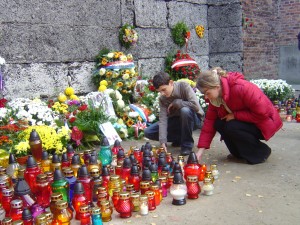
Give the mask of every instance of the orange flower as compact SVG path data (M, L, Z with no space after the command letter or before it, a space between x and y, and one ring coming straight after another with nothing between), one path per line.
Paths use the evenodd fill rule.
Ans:
M134 121L130 119L126 121L126 125L129 127L131 127L134 123Z

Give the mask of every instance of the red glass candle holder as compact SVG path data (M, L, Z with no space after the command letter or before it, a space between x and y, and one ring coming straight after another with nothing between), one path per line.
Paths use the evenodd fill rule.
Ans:
M127 218L131 217L133 208L130 200L130 194L127 192L121 192L120 195L119 200L117 205L116 210L120 215L121 218Z
M187 176L187 183L186 181L187 189L187 194L189 199L197 199L199 196L200 191L201 193L201 188L198 182L198 177L195 175L189 175L191 176Z
M148 197L148 207L149 211L152 211L156 209L155 198L155 193L152 191L146 191L145 195Z

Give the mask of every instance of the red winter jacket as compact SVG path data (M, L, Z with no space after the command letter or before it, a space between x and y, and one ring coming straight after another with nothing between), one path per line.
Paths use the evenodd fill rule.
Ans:
M282 121L277 111L267 96L254 84L245 80L243 75L237 72L228 72L226 77L221 77L222 90L223 100L234 115L236 120L253 123L260 129L265 139L268 140L283 126ZM204 148L208 149L216 132L214 128L214 124L217 118L223 118L228 113L222 104L220 107L209 104L202 129L200 135L197 147L200 148Z

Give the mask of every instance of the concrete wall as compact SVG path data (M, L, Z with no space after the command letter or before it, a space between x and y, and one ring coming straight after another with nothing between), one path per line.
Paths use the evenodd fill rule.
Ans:
M171 29L178 21L184 21L191 30L191 39L189 50L190 55L197 61L203 71L210 66L221 66L229 70L242 70L241 8L239 0L179 0L175 1L151 0L71 0L67 1L61 0L51 1L29 0L24 1L16 0L0 0L0 56L5 58L7 62L6 66L2 69L4 73L4 89L3 93L6 98L27 97L54 96L63 91L67 84L67 74L72 76L72 85L78 94L98 90L91 82L91 76L94 65L94 58L103 47L134 54L133 55L140 73L144 76L151 77L157 72L164 69L164 59L168 52L178 48L171 39ZM118 33L121 26L126 23L134 25L139 35L139 40L136 47L126 50L120 46L118 39ZM201 24L205 27L205 36L202 40L196 35L194 27Z

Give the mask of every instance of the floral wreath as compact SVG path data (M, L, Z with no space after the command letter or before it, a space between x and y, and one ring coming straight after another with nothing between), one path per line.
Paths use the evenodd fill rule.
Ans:
M129 48L137 43L138 39L138 34L134 27L128 24L126 24L120 29L119 34L119 40L122 46L123 46L128 49Z
M183 47L187 42L190 37L190 32L187 26L184 22L179 22L172 28L171 32L174 43L181 47Z

